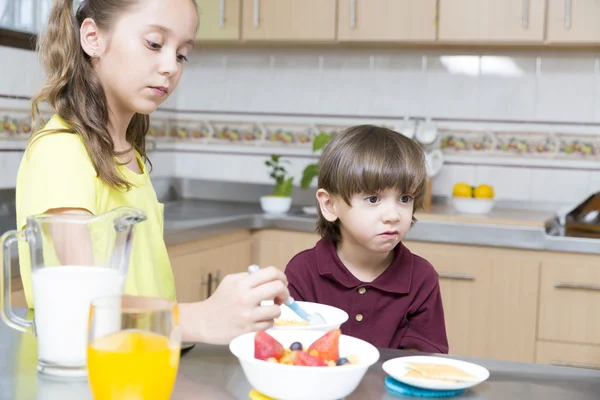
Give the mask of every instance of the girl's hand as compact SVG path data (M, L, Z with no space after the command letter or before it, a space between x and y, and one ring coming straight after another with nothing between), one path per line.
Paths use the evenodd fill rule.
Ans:
M213 295L203 302L195 303L180 304L181 322L183 330L183 341L200 342L215 344L227 344L235 337L244 333L268 329L274 324L274 319L280 316L280 305L289 295L285 274L274 267L268 267L250 275L246 273L233 274L225 277ZM268 306L260 306L262 300L274 300L275 304Z

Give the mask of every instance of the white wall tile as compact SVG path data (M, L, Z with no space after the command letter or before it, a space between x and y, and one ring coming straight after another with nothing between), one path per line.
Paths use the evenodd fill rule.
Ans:
M536 111L535 116L537 120L552 121L566 121L575 122L592 121L594 117L594 104L596 92L595 59L591 57L579 57L567 54L562 56L541 57L541 66L537 82Z
M491 185L494 189L496 199L501 200L528 201L532 201L532 193L531 189L532 181L532 170L527 168L487 166L475 166L475 174L474 185L485 184Z
M451 196L454 184L462 182L473 185L475 181L475 166L471 165L466 165L444 164L444 165L438 174L433 178L432 187L432 194L436 196Z
M154 151L149 154L150 161L152 162L152 168L151 175L154 177L171 177L175 175L175 152L158 152Z
M590 171L588 177L589 180L588 185L588 192L589 194L596 193L600 192L600 171Z
M19 166L22 156L22 152L0 152L0 171L2 171L0 174L0 188L14 188L16 185L16 179Z
M595 85L594 106L595 110L594 111L595 121L600 123L600 56L595 61Z
M423 108L425 115L446 118L473 118L477 116L478 87L480 72L480 58L476 55L436 55L427 57L427 73L426 96Z
M535 57L512 57L508 55L481 56L481 76L479 81L478 102L478 118L490 119L527 120L535 113L536 87L536 64Z
M588 196L590 186L589 182L590 176L590 172L586 171L578 171L553 169L534 169L532 172L532 182L531 189L533 202L538 201L548 203L568 203L579 202Z
M352 115L369 114L373 111L371 101L376 75L373 67L372 56L367 52L352 53L345 51L341 52L333 52L323 57L323 67L321 71L320 90L320 98L319 105L322 113L329 114L341 114Z
M271 110L275 112L306 113L318 113L322 112L319 102L321 90L321 72L319 68L319 54L312 52L281 52L274 55L274 70L268 86L268 90L264 90L260 98L265 110Z
M426 74L422 67L423 62L421 53L391 52L378 54L374 56L375 75L371 100L375 115L407 116L414 115L422 115L424 111L425 92L426 86Z

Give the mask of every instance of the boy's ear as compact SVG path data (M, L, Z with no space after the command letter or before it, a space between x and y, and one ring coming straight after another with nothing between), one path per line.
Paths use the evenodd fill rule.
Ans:
M316 195L317 201L318 201L321 213L326 220L330 222L335 222L338 218L336 211L335 199L330 193L323 189L318 189Z

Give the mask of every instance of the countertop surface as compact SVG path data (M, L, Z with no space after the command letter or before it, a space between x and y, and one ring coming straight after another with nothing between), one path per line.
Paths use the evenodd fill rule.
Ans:
M420 212L416 214L417 222L410 230L406 240L468 245L474 245L547 251L600 254L600 240L595 239L555 236L547 233L546 225L554 216L552 212L497 208L485 215L473 215L459 214L449 205L434 205L430 213ZM258 203L235 202L208 200L182 199L165 202L164 217L164 230L165 240L168 246L175 245L228 233L237 230L277 229L304 232L315 232L316 222L316 214L303 212L303 207L293 206L288 213L280 215L269 215L262 212ZM13 262L12 277L19 276L17 264ZM14 215L1 218L14 225Z
M595 239L555 236L548 234L545 227L547 222L553 218L553 214L549 212L507 209L496 209L485 215L468 215L456 213L450 206L433 206L431 213L416 213L417 222L408 233L406 240L473 245L594 254L600 254L600 241ZM180 200L165 203L165 241L170 245L200 239L236 229L276 229L315 232L316 215L303 212L302 208L294 207L288 213L280 215L270 215L262 213L258 204L199 200Z
M598 400L600 391L600 371L583 369L460 357L452 357L480 364L490 371L490 378L485 382L465 392L453 399L509 400ZM87 382L66 383L47 379L36 372L37 342L33 335L21 334L0 323L0 400L83 400L92 399ZM229 351L228 347L197 344L181 359L179 371L172 399L235 400L247 400L251 388L237 360ZM356 391L345 399L360 400L391 400L400 398L387 393L383 383L386 375L381 366L384 361L392 358L420 354L401 350L381 349L380 361L370 368ZM18 315L24 316L24 310L15 310Z

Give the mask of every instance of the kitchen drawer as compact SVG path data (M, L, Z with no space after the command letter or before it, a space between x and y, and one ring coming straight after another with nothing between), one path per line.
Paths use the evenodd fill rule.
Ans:
M540 287L540 305L538 339L591 344L600 344L600 290L600 256L572 255L553 261L543 261Z
M21 290L13 290L11 294L11 304L13 307L22 308L27 308L26 298L25 295L24 290L20 289Z
M536 348L536 362L542 364L548 364L552 365L592 369L600 370L600 346L577 344L554 343L552 342L538 341Z

